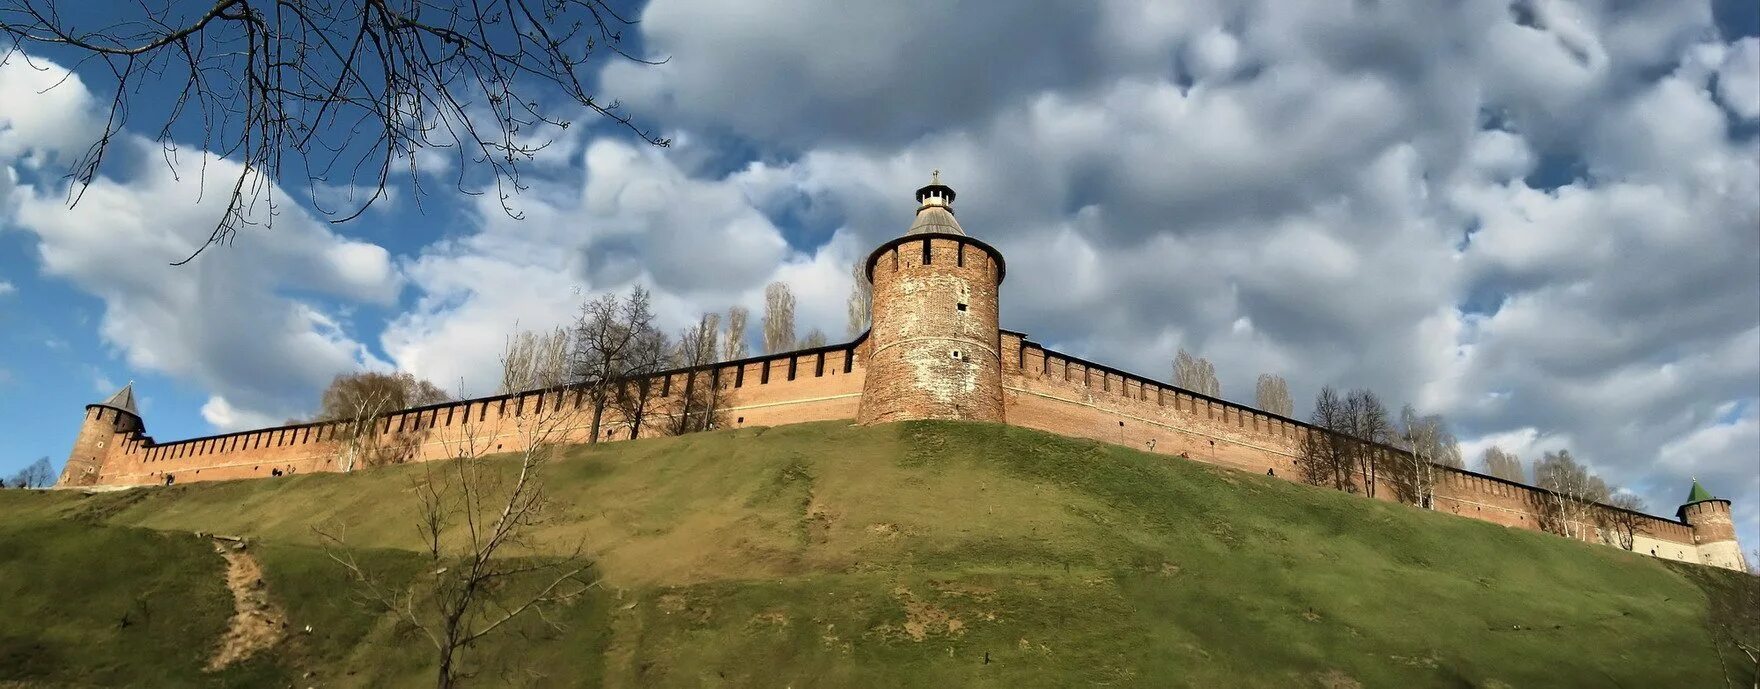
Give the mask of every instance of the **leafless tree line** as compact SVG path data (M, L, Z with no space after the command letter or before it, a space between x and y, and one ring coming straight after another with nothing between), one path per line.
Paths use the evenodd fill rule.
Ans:
M56 478L53 466L47 456L38 459L21 469L6 480L0 480L0 488L46 488L54 485Z
M1447 467L1464 468L1458 441L1440 415L1421 415L1410 404L1402 408L1397 420L1391 419L1378 397L1370 390L1355 390L1343 395L1327 386L1318 393L1310 419L1313 428L1302 436L1296 461L1301 480L1311 484L1373 497L1384 482L1400 501L1433 509L1437 486ZM1547 453L1533 465L1534 486L1539 487L1537 510L1542 530L1581 540L1599 540L1631 550L1646 521L1644 502L1634 494L1613 489L1565 450ZM1481 459L1488 474L1520 483L1524 478L1519 458L1498 447L1487 448Z
M206 242L181 264L248 225L271 223L275 214L274 188L289 161L304 176L316 207L337 222L354 219L387 194L392 175L406 173L417 198L423 193L417 173L425 152L437 150L456 159L454 184L465 194L483 194L466 172L485 169L505 212L519 218L509 199L522 189L521 170L578 111L610 120L656 146L670 142L633 123L616 102L593 95L589 76L604 57L655 64L624 51L621 35L633 22L604 0L503 0L487 3L437 3L418 0L196 0L117 6L114 22L96 29L79 26L61 11L72 0L0 0L0 61L39 46L73 54L86 75L106 74L115 84L101 132L70 169L72 204L99 174L111 145L138 113L156 104L141 93L175 93L169 106L148 113L169 165L175 162L178 135L199 135L202 150L240 163L224 211ZM316 193L321 186L369 189L337 208L326 208ZM546 106L539 94L563 100Z

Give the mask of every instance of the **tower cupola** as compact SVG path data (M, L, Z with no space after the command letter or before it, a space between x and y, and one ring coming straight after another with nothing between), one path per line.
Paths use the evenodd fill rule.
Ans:
M932 173L931 183L917 190L915 197L919 204L915 219L905 235L932 233L966 234L953 214L953 204L956 194L954 190L940 181L938 169Z

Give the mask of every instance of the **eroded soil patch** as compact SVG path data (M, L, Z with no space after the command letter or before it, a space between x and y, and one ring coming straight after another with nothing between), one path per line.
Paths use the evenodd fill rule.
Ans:
M227 560L226 585L234 597L235 611L229 622L228 630L207 666L210 671L222 669L252 656L276 644L283 637L286 627L286 614L270 600L260 564L237 544L215 540L215 550Z

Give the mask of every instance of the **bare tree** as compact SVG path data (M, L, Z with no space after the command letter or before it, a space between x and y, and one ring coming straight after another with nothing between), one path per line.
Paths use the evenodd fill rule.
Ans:
M848 337L854 339L870 327L872 300L872 285L865 271L865 259L859 258L852 265L852 289L847 301L848 315Z
M1258 378L1255 397L1257 406L1264 411L1287 417L1293 413L1293 404L1288 388L1287 382L1280 376L1269 374L1261 374Z
M828 337L824 332L814 327L800 342L797 348L804 349L811 349L826 346L828 343Z
M407 372L382 373L378 372L358 372L337 375L322 394L316 421L328 421L357 418L365 406L379 413L450 401L452 397L432 383Z
M1604 515L1603 520L1619 546L1629 551L1634 549L1635 536L1642 532L1647 519L1643 515L1647 507L1646 503L1635 494L1628 492L1617 492L1608 499L1608 505L1615 509L1598 510Z
M1351 490L1353 486L1353 457L1351 442L1343 430L1349 426L1345 403L1333 388L1326 386L1318 393L1310 419L1312 427L1303 434L1296 462L1303 480L1311 485L1332 487L1338 490Z
M697 324L681 332L674 353L674 365L686 370L684 384L671 413L668 432L675 435L710 430L719 426L722 402L720 392L722 385L719 369L710 366L715 363L714 314L705 314Z
M1684 573L1695 580L1708 594L1706 623L1716 643L1731 646L1746 657L1746 666L1742 668L1755 689L1760 689L1760 564L1751 564L1746 576L1724 573L1708 568L1696 568ZM1719 647L1718 652L1727 687L1737 686L1729 671L1730 667L1722 662L1722 651ZM1755 562L1760 562L1760 549L1753 553Z
M1519 457L1496 446L1492 446L1485 449L1481 457L1481 470L1488 475L1519 483L1526 481L1525 471Z
M424 470L411 480L418 502L415 518L427 561L420 581L390 582L362 565L348 546L344 524L314 527L328 554L348 572L364 598L421 632L436 653L436 687L447 689L457 686L470 672L468 652L475 643L521 617L532 616L554 625L550 610L570 604L597 583L586 578L591 566L580 543L559 551L536 541L532 531L549 520L551 504L543 475L574 416L573 406L562 403L566 392L547 385L567 376L566 336L520 334L512 338L502 361L505 387L538 391L532 404L521 404L523 412L494 424L466 421L450 428L446 441L448 457L423 464ZM483 457L510 443L517 454L509 461L487 461Z
M766 354L772 354L788 351L796 345L795 316L796 300L787 283L778 281L767 285L765 292L765 307L762 319L763 342Z
M728 309L726 320L726 332L722 339L722 361L735 361L746 358L748 354L746 339L747 324L749 313L746 308L739 306L733 306Z
M1441 475L1441 466L1461 468L1460 452L1458 442L1440 415L1420 416L1409 403L1402 408L1397 433L1400 448L1405 451L1392 457L1389 463L1389 479L1400 499L1427 508L1433 508L1435 485Z
M389 431L386 415L400 408L393 400L393 389L382 387L366 387L358 390L346 398L347 407L336 406L334 410L340 415L334 422L337 428L333 435L337 440L337 471L348 472L361 468L399 462L406 458L406 452L410 447L407 436L399 437ZM327 408L338 403L327 403ZM381 428L383 422L388 428Z
M499 385L498 394L513 394L542 389L558 388L566 382L570 369L570 334L559 327L545 332L527 330L519 332L509 337L502 358L502 379Z
M387 373L358 372L336 376L322 395L317 420L335 423L337 442L337 470L347 472L360 468L401 462L412 458L418 442L414 433L397 434L391 431L386 420L391 413L408 408L444 402L452 398L429 381L418 379L408 372Z
M1344 402L1345 434L1351 439L1348 445L1352 463L1356 468L1361 482L1360 486L1366 496L1374 497L1377 492L1377 487L1383 467L1391 461L1385 450L1384 444L1393 439L1393 428L1384 406L1372 391L1365 389L1357 389L1348 394Z
M1540 494L1540 527L1552 533L1580 540L1587 540L1598 510L1595 503L1607 499L1610 492L1605 482L1580 463L1566 450L1545 453L1541 459L1535 462L1533 470L1535 485L1545 490Z
M629 370L648 373L644 375L626 377L618 386L613 401L624 422L628 425L630 439L639 438L653 405L656 379L652 373L667 367L671 360L670 345L666 336L657 330L650 329L632 343L626 356Z
M387 194L392 174L406 174L419 198L421 154L435 150L456 161L454 185L463 193L478 194L483 181L466 172L485 171L506 213L519 218L509 199L522 189L521 170L578 111L611 120L657 146L669 142L635 125L616 103L591 94L592 77L606 57L656 64L624 52L621 33L632 23L605 0L503 0L492 4L414 2L407 0L193 0L106 6L118 14L113 24L92 31L61 14L73 0L0 0L0 59L43 45L104 66L85 74L111 76L116 86L101 133L71 169L73 204L98 175L111 145L138 114L150 117L169 164L175 159L177 134L200 132L202 149L240 162L227 204L208 241L180 264L249 225L273 222L275 184L283 178L302 174L318 208L337 222L353 219ZM317 202L321 186L372 189L331 209ZM540 102L539 95L561 99L560 108ZM167 106L157 104L158 94L175 94Z
M654 325L655 318L648 291L636 285L621 302L615 295L606 295L583 303L574 325L571 382L580 386L590 405L589 443L600 441L605 413L626 383L652 375L664 364L642 348L663 337Z
M10 485L16 488L46 488L52 486L55 481L55 473L52 465L48 457L43 456L18 471L8 482L0 483L0 487Z
M1213 397L1220 397L1220 388L1213 365L1206 359L1193 356L1182 347L1177 353L1174 363L1174 386Z

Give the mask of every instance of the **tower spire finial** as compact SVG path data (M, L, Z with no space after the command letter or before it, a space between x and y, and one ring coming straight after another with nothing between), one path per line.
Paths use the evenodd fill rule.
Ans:
M931 185L937 185L941 184L939 177L940 173L939 169L933 169L932 172L932 176Z

